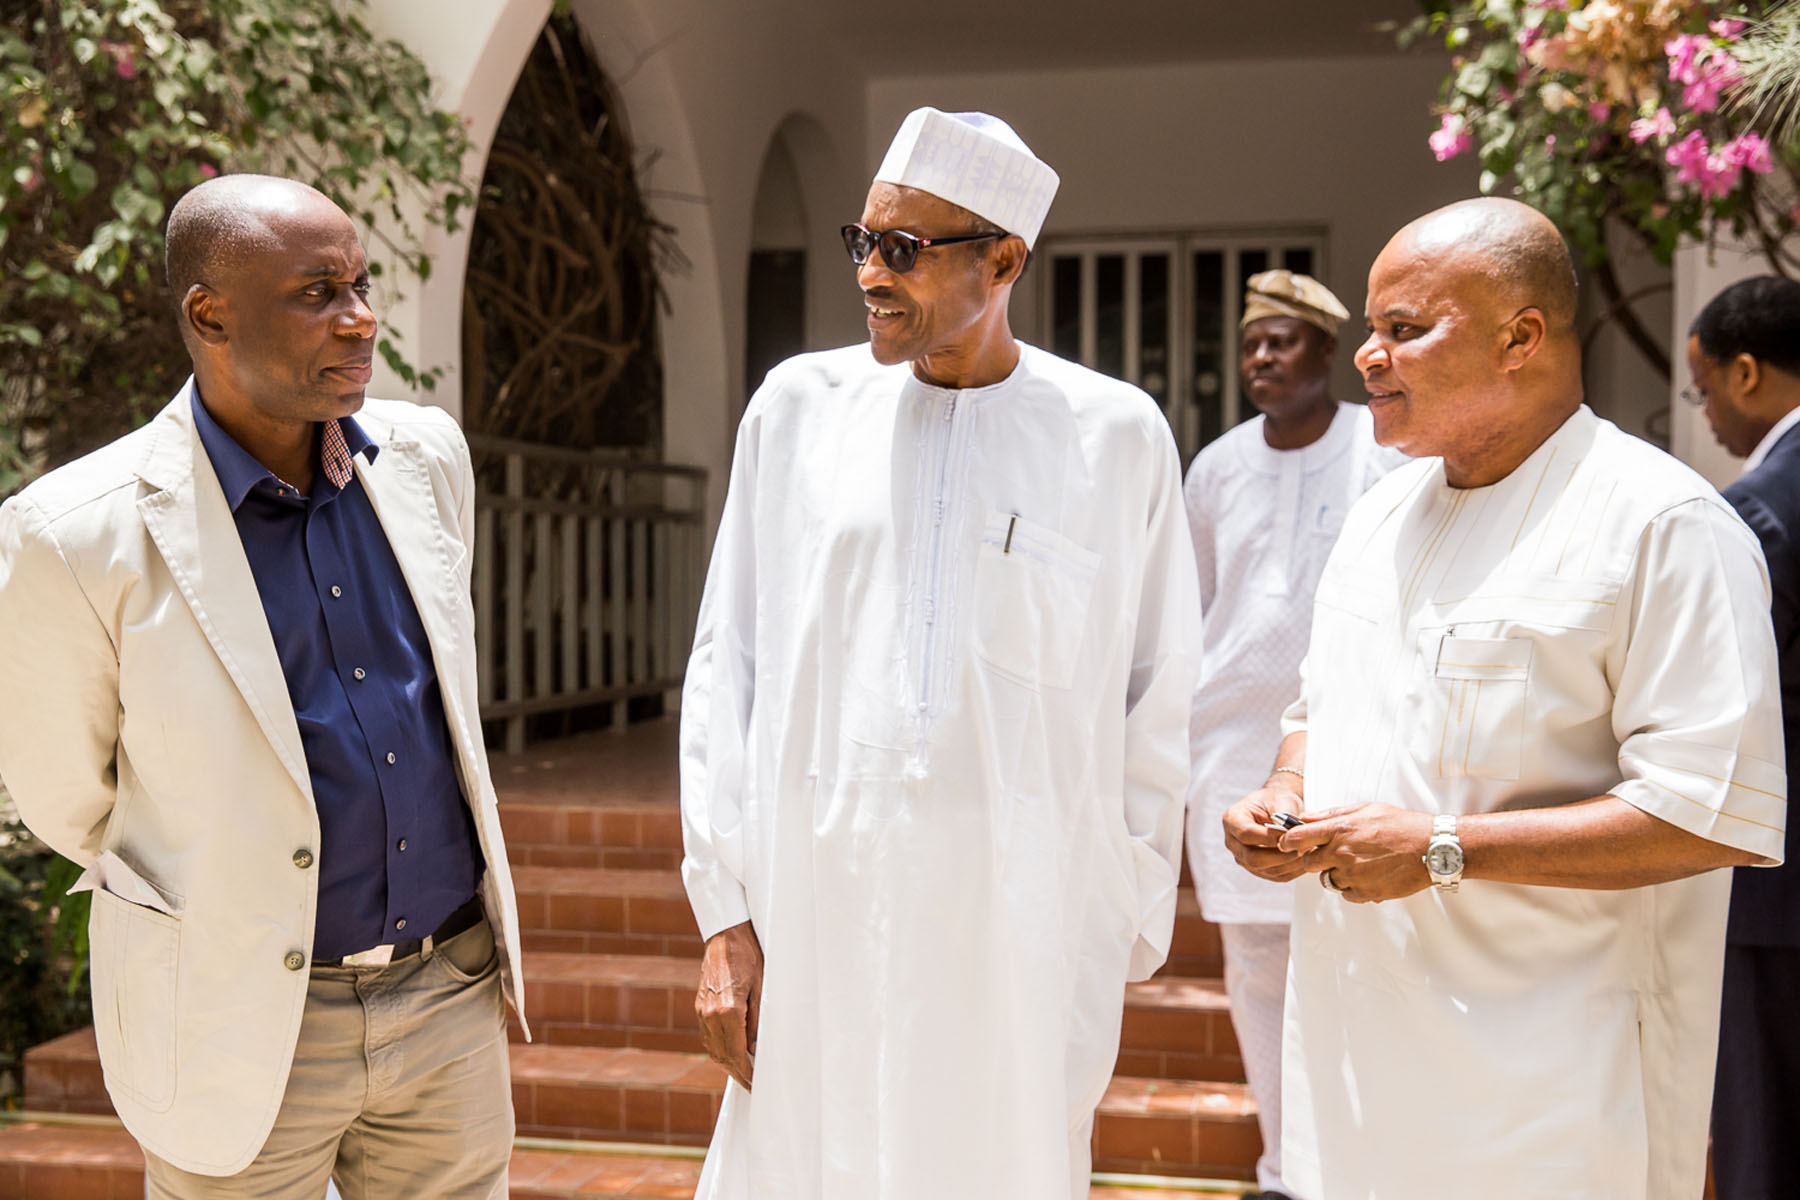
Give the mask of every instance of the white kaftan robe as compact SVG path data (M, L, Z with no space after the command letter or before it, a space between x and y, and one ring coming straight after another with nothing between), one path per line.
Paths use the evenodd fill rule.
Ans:
M1349 508L1375 481L1408 459L1375 443L1369 411L1361 405L1340 404L1324 436L1306 447L1281 451L1267 445L1262 415L1241 423L1202 449L1190 467L1183 487L1205 617L1202 675L1191 716L1192 779L1187 812L1188 860L1204 916L1215 923L1288 923L1294 886L1260 879L1239 867L1226 847L1222 831L1223 812L1266 781L1281 739L1281 714L1300 693L1300 665L1307 648L1314 589Z
M921 384L907 366L883 367L861 346L791 359L772 372L744 415L683 698L681 743L686 886L704 936L749 918L767 957L753 1094L730 1085L699 1190L700 1200L1060 1200L1087 1195L1088 1129L1116 1057L1124 985L1160 965L1171 937L1188 758L1185 728L1200 655L1199 607L1175 449L1163 416L1144 393L1028 346L1005 382L958 392Z
M1784 850L1785 775L1767 579L1755 539L1707 483L1683 465L1582 408L1506 479L1486 488L1451 489L1438 459L1420 460L1380 481L1352 510L1319 585L1304 691L1283 726L1305 730L1308 810L1366 801L1454 815L1551 806L1609 792L1691 833L1777 861ZM1297 892L1286 1020L1283 1168L1308 1200L1692 1200L1702 1192L1730 870L1655 886L1614 892L1465 881L1454 895L1428 889L1398 902L1352 905L1314 885Z

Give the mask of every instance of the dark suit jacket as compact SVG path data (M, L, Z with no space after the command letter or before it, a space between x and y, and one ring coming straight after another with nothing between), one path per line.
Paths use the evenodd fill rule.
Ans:
M1784 736L1790 782L1800 770L1800 424L1785 432L1762 463L1722 493L1761 541L1771 580L1773 625L1779 655ZM1785 866L1777 868L1738 868L1735 873L1727 938L1731 944L1800 946L1800 865L1795 864L1797 815L1790 809L1787 825Z

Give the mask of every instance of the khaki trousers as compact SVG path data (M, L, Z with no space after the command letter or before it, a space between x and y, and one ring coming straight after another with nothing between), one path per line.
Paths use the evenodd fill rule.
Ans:
M429 959L419 954L381 968L313 967L291 1075L270 1137L252 1166L232 1177L210 1177L184 1172L146 1152L148 1197L157 1200L321 1200L330 1177L345 1200L505 1200L514 1129L507 1042L498 960L491 931L484 921L434 947Z

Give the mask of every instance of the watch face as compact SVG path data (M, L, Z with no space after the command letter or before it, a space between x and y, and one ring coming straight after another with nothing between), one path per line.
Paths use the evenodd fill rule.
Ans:
M1425 857L1428 870L1434 876L1451 876L1456 874L1462 869L1464 857L1459 846L1445 841L1429 846Z

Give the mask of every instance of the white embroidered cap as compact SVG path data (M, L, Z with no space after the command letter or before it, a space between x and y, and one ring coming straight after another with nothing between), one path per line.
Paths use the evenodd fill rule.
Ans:
M1006 122L984 113L946 113L924 106L906 116L874 178L878 181L922 190L967 210L1034 245L1060 182L1057 173L1036 157Z

